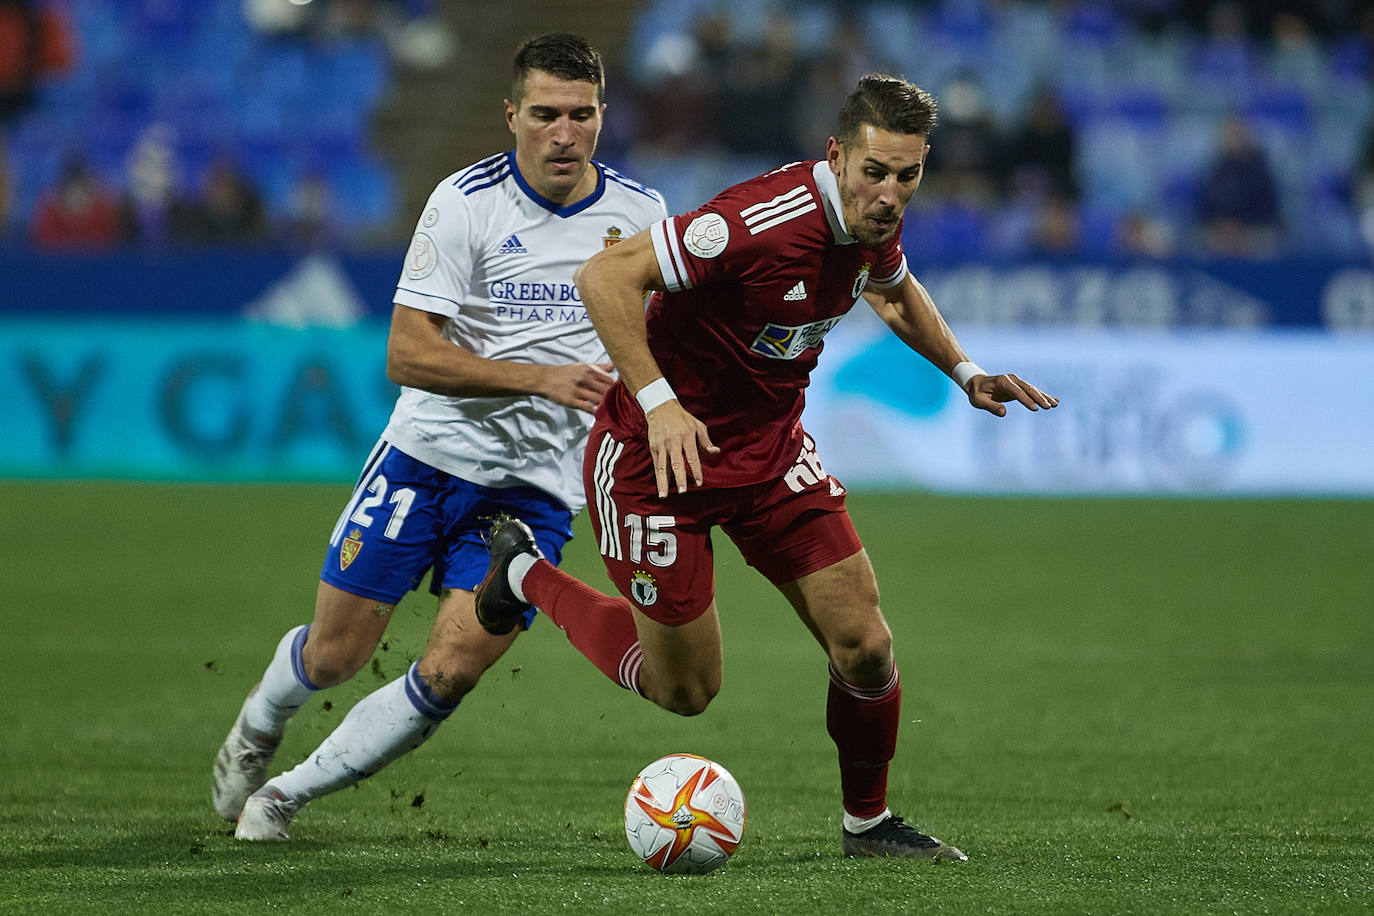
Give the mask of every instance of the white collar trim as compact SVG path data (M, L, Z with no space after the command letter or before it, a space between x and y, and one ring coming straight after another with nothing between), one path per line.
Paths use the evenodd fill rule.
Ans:
M813 165L813 178L820 193L825 214L836 240L836 244L846 245L856 242L848 230L844 220L836 176L831 172L827 159L821 159Z

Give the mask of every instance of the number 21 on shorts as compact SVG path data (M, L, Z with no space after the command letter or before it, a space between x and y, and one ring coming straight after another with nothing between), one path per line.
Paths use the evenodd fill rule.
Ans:
M373 524L373 513L385 503L389 502L391 506L390 517L383 532L384 537L393 539L399 534L415 498L415 490L408 488L400 488L390 492L387 479L378 473L355 498L356 503L350 512L347 508L340 518L330 542L335 542L347 523L370 529Z

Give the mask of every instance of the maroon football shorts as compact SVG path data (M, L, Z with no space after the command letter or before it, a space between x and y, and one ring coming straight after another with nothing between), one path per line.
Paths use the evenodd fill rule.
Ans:
M783 585L856 554L863 547L847 513L844 487L823 471L809 436L795 464L776 480L747 486L723 488L689 488L685 494L672 490L666 500L658 497L647 440L640 436L619 440L599 421L592 429L584 462L584 479L592 524L608 574L622 594L651 619L672 626L688 623L706 610L714 596L713 557L709 529L718 525L737 546L746 561L776 585Z

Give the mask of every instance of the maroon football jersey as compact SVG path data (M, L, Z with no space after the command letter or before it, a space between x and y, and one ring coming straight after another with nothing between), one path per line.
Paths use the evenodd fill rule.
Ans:
M908 273L898 234L878 250L861 246L845 230L836 180L825 161L794 163L727 189L700 209L656 223L650 230L667 290L651 296L646 315L649 347L683 407L706 425L719 455L701 455L706 486L740 486L775 478L795 463L802 449L801 417L806 387L827 333L855 305L865 287L889 288L901 282ZM598 418L623 434L644 435L646 428L642 411L624 384L616 383L604 401Z

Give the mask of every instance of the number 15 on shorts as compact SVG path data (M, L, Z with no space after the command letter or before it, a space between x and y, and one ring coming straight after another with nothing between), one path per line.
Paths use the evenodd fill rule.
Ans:
M642 516L635 514L626 514L622 526L627 534L628 561L634 565L645 561L659 567L670 567L677 559L677 537L671 530L676 524L675 516L661 515ZM602 554L616 559L620 549L620 543L608 544L603 537Z

